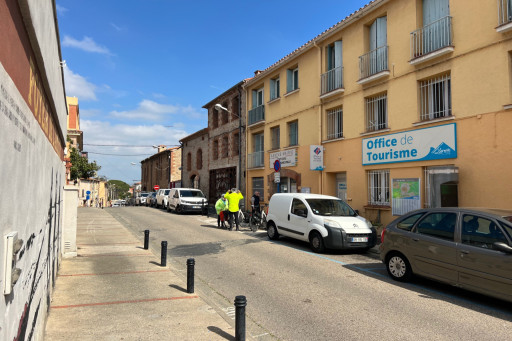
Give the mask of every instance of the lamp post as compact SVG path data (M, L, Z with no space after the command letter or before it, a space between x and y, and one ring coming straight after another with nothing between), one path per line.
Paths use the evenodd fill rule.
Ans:
M238 170L238 186L236 187L240 188L241 184L241 171L242 173L241 166L241 157L242 159L241 152L241 147L242 127L241 116L239 115L235 115L238 117L239 121L239 133L238 154L239 161ZM221 105L221 104L218 103L214 105L215 109L219 111L223 110L232 115L232 112L230 111L226 108ZM239 100L239 103L241 103L241 100ZM240 109L239 112L240 114Z

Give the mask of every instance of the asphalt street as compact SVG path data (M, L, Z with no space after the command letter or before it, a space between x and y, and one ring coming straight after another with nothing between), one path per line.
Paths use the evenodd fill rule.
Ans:
M247 296L247 334L258 340L367 340L375 338L383 340L509 340L512 323L512 304L420 278L405 284L395 282L388 277L384 266L375 254L332 251L322 254L311 253L307 244L282 237L277 242L269 241L264 230L253 233L247 227L238 232L216 228L216 219L198 215L178 215L158 209L142 207L118 207L107 210L143 241L144 229L150 229L150 245L153 252L160 255L160 241L168 241L168 266L182 276L186 277L186 259L195 258L196 291L229 322L234 325L233 299L238 295Z

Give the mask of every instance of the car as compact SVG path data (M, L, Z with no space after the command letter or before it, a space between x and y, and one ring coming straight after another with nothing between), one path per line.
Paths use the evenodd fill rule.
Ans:
M155 205L156 201L156 193L158 192L151 192L146 199L145 205L148 206L153 207Z
M380 256L391 278L398 281L409 281L414 274L483 294L512 302L512 210L481 208L429 208L412 211L394 220L384 228L381 235Z
M194 212L198 213L202 213L208 206L208 202L205 196L201 190L192 188L175 188L171 190L171 191L167 208L168 211L173 211L177 213Z
M167 208L165 207L167 207L168 197L168 196L171 191L171 189L160 189L157 191L156 198L156 202L155 207Z
M375 246L377 237L376 232L370 221L361 216L347 204L339 198L325 195L304 193L277 193L272 196L269 202L267 220L267 234L270 240L277 240L280 235L309 242L314 252L322 252L326 249L360 249L367 250Z
M147 198L148 197L150 193L145 192L141 192L139 196L135 199L135 204L136 206L145 205Z

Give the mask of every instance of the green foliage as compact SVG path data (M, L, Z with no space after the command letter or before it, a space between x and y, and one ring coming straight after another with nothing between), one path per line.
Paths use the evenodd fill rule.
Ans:
M114 197L121 198L126 198L130 196L129 190L130 186L126 183L120 180L109 180L108 183L109 189L113 191L117 195L114 195Z
M95 161L89 163L87 158L81 156L75 147L71 148L70 159L72 166L70 172L71 180L80 179L85 179L90 178L95 176L97 171L102 167L97 165Z

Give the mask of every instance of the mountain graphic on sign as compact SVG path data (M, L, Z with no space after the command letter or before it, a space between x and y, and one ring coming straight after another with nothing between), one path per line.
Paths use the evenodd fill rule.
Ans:
M435 148L431 147L429 153L423 158L420 160L444 159L447 158L456 158L457 156L457 152L452 148L445 143L443 141L439 146Z

